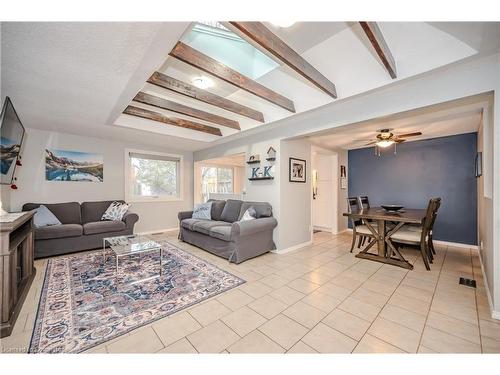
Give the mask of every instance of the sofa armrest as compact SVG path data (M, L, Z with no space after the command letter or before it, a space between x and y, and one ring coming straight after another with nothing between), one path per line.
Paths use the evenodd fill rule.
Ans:
M191 218L193 213L193 211L182 211L178 213L178 217L179 221L181 221L185 219Z
M246 236L269 230L271 231L278 225L277 220L273 217L266 217L253 220L244 221L240 221L232 223L231 230L231 238L235 238L239 236Z
M125 222L127 228L133 229L134 226L137 221L139 220L139 216L135 213L134 213L127 211L121 220Z

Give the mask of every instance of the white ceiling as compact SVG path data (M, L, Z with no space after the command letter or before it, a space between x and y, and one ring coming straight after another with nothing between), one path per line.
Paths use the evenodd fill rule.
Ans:
M120 114L140 89L175 101L240 121L243 131L256 127L264 129L267 124L293 114L217 79L212 91L263 112L266 120L266 125L144 83L153 71L159 70L189 82L199 71L168 56L169 52L190 26L188 22L150 23L2 23L1 97L10 96L25 126L85 135L96 135L105 138L159 145L182 150L197 150L211 146L213 141L221 142L230 140L236 131L222 127L223 139L203 133ZM373 52L357 23L331 22L300 22L287 29L280 29L268 24L278 35L335 84L340 98L358 94L393 82ZM465 58L487 49L498 48L498 24L436 23L413 22L409 23L380 23L380 27L395 58L398 70L398 79L403 79ZM260 83L293 100L298 112L307 111L332 102L332 99L287 67L280 67L259 78Z
M378 130L390 128L395 135L422 131L422 135L408 138L407 142L440 137L477 132L481 123L483 109L489 104L489 97L485 95L425 108L405 113L398 114L388 117L380 118L360 123L347 125L312 135L307 137L313 144L328 149L352 149L368 147L373 147L373 145L367 146L366 143L375 138Z

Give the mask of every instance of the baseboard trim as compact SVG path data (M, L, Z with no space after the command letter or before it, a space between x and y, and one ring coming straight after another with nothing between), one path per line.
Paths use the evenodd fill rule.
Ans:
M136 232L133 234L143 235L147 235L159 233L165 232L169 232L174 231L180 229L177 227L173 227L175 228L171 228L159 229L150 231Z
M491 318L500 320L500 313L499 311L495 311L494 308L493 302L489 288L486 276L481 253L479 250L480 267L481 266L482 275L486 291L488 302L490 309Z
M313 226L313 229L316 230L332 233L332 228L320 226Z
M301 248L306 247L312 245L313 241L311 240L309 241L295 245L294 246L279 250L272 250L271 252L278 254L283 254L300 249Z
M466 248L470 249L477 250L479 249L478 245L466 244L453 242L438 240L433 240L433 243L439 245L447 246L451 246L461 248ZM352 232L352 230L353 229L349 228L344 231Z

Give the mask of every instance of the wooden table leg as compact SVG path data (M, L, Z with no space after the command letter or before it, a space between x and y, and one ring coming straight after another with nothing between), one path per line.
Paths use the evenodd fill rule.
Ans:
M378 254L381 258L386 256L386 245L385 238L386 224L385 220L378 220L378 238L377 240Z

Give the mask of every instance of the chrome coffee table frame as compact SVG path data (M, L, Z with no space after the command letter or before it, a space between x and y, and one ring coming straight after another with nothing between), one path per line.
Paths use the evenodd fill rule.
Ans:
M159 276L162 276L162 265L163 251L161 245L145 236L137 235L131 235L129 236L124 236L108 237L103 239L103 251L104 265L106 262L106 255L107 245L111 249L115 256L116 266L116 276L119 276L119 258L122 257L134 255L152 251L159 250L160 254L159 262L160 266Z

